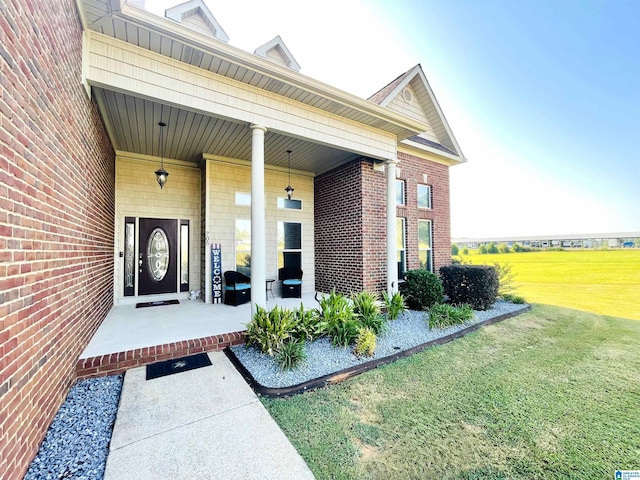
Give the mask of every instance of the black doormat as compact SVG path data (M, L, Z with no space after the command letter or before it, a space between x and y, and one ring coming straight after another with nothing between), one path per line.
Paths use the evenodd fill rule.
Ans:
M147 365L146 370L146 380L158 378L176 373L187 371L203 367L212 365L208 355L205 353L174 359Z
M151 307L159 306L172 305L179 304L179 300L163 300L161 301L148 302L138 303L136 304L136 308L140 308Z

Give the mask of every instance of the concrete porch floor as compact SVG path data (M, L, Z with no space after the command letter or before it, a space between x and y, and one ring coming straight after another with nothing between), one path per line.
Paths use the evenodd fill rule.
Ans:
M181 304L141 308L137 308L132 304L114 306L98 329L80 357L76 369L79 378L116 374L131 368L155 362L202 352L222 350L230 345L244 343L243 332L251 318L251 304L247 303L236 307L222 304L207 304L199 300L179 299ZM266 307L270 309L277 305L288 308L297 308L302 302L306 308L316 308L318 304L313 294L306 294L299 298L273 298L269 296ZM140 298L141 303L147 299Z

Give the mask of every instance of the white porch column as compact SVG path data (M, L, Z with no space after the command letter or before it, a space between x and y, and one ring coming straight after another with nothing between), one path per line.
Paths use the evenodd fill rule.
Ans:
M251 124L252 133L251 183L251 291L252 315L256 310L256 306L266 307L266 293L265 289L266 273L266 231L265 208L264 147L264 135L267 129L261 125Z
M387 227L387 292L390 296L398 290L398 283L396 233L396 169L397 159L390 159L386 162L387 184Z

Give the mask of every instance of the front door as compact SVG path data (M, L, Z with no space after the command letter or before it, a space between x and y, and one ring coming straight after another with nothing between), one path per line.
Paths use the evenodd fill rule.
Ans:
M178 224L177 220L139 218L139 256L138 260L139 278L138 295L145 295L177 292L177 236Z

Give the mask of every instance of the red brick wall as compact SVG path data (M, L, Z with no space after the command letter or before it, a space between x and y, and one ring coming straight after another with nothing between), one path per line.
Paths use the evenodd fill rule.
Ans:
M344 293L362 289L363 282L362 193L362 176L360 160L355 160L315 178L314 192L315 256L315 280L316 290L327 293L334 289L339 292Z
M407 264L407 269L416 269L420 267L418 253L418 220L431 220L433 232L433 272L438 274L440 266L451 264L450 213L449 167L405 154L399 152L398 156L400 173L398 179L405 180L406 198L406 207L397 207L397 216L405 218L407 232L406 236ZM428 178L426 184L431 186L432 192L432 209L417 209L417 184L423 184L423 174L427 174Z
M386 257L386 206L387 184L385 171L374 171L372 160L363 160L361 164L362 173L363 205L362 211L363 219L363 231L364 249L363 253L364 273L364 280L363 289L374 292L386 291L387 278Z
M74 380L77 358L112 306L114 206L114 155L94 104L88 99L81 85L81 29L74 0L3 0L0 4L0 471L3 479L22 479L48 427Z
M327 293L334 288L343 294L364 289L378 292L386 290L386 173L373 170L373 161L363 158L316 177L315 182L315 246L316 290ZM450 263L450 222L449 167L405 154L398 153L400 174L398 178L406 181L406 206L397 208L397 216L406 218L407 235L406 239L407 269L419 269L418 244L418 219L432 220L433 232L433 252L434 272L438 273L439 268ZM423 174L428 174L427 184L432 186L432 210L417 209L417 183L423 183Z

